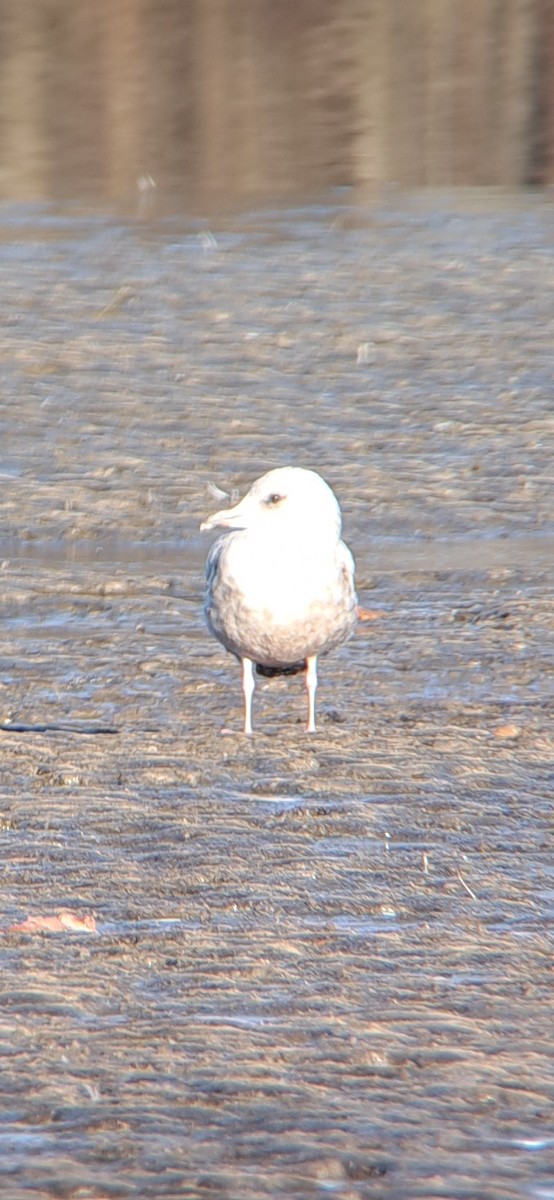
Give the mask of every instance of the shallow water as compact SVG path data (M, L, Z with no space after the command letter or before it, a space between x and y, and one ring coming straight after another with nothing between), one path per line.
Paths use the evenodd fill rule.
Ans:
M497 567L508 570L517 567L550 568L554 560L554 534L548 533L520 534L498 538L489 537L440 540L372 537L369 552L362 560L364 568L389 573L417 570L432 572L444 570L464 571ZM201 572L209 543L204 535L162 543L157 538L153 543L129 541L119 537L70 541L57 539L23 540L16 536L4 537L0 536L0 558L11 565L34 563L44 570L70 564L80 564L103 571L114 564L123 570L170 571L197 578Z
M37 209L6 223L0 245L2 322L0 624L0 821L5 929L1 942L0 1103L10 1198L68 1195L295 1197L539 1196L552 1186L552 679L552 225L549 203L520 198L502 208L411 201L389 213L331 206L251 217L200 241L197 230L59 218L59 237ZM207 634L201 612L206 541L197 528L214 504L207 483L242 490L267 466L291 460L321 470L340 496L347 539L356 556L361 605L371 613L342 651L321 662L318 735L307 737L302 679L261 681L255 694L254 739L219 733L241 725L238 667ZM64 908L96 913L96 934L8 932L11 923Z

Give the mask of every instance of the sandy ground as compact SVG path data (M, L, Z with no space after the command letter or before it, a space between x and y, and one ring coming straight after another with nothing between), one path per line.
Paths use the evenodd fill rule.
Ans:
M552 681L554 211L547 199L404 198L395 208L322 207L218 223L134 225L34 209L4 209L0 239L2 380L0 466L1 491L0 806L3 898L0 955L0 1188L10 1200L53 1197L362 1198L548 1198L554 1196L552 915L554 911ZM255 737L221 736L222 727L241 728L239 668L207 634L202 617L204 539L198 522L215 507L206 485L244 489L263 469L288 462L317 468L337 490L357 565L360 601L372 614L345 648L321 663L318 735L305 735L302 680L261 681L255 700ZM62 910L95 918L96 931L40 927Z

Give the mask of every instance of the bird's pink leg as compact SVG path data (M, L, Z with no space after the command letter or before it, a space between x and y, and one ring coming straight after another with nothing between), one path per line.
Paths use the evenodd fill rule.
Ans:
M307 657L306 682L306 686L308 694L308 719L307 732L311 733L316 732L315 717L315 700L317 685L317 655Z
M245 710L244 715L244 733L247 735L252 735L251 711L252 701L252 696L254 691L255 685L252 660L246 657L242 657L242 686Z

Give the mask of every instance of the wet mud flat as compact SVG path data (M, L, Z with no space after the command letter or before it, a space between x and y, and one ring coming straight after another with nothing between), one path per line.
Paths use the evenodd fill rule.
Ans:
M552 917L554 912L552 681L553 215L548 201L532 196L462 202L454 197L362 209L340 205L219 222L141 224L5 209L0 249L2 323L0 625L0 833L3 871L0 1000L0 1186L8 1197L393 1197L547 1197L554 1194ZM240 671L204 630L201 610L205 545L197 526L214 505L206 484L242 489L267 467L291 461L320 470L340 495L347 539L357 559L360 601L370 615L344 649L321 663L318 734L307 736L302 680L259 681L252 739L221 735L222 726L240 729ZM40 927L61 911L94 918L96 930Z

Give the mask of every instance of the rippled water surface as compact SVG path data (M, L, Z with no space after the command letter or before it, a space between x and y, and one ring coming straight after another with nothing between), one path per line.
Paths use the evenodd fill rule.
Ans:
M553 475L552 217L548 201L518 196L517 202L401 201L367 210L339 204L234 219L215 228L183 222L122 224L33 210L6 210L1 234L0 557L0 835L3 869L0 1017L2 1163L11 1198L64 1196L356 1197L543 1197L552 1191L552 639ZM209 636L202 619L204 539L198 524L215 505L207 485L242 490L267 467L287 461L320 469L340 498L365 618L342 651L321 662L318 735L303 733L305 702L300 678L262 681L256 691L253 740L220 731L241 728L238 667ZM64 911L96 915L96 932L13 930L9 926Z

